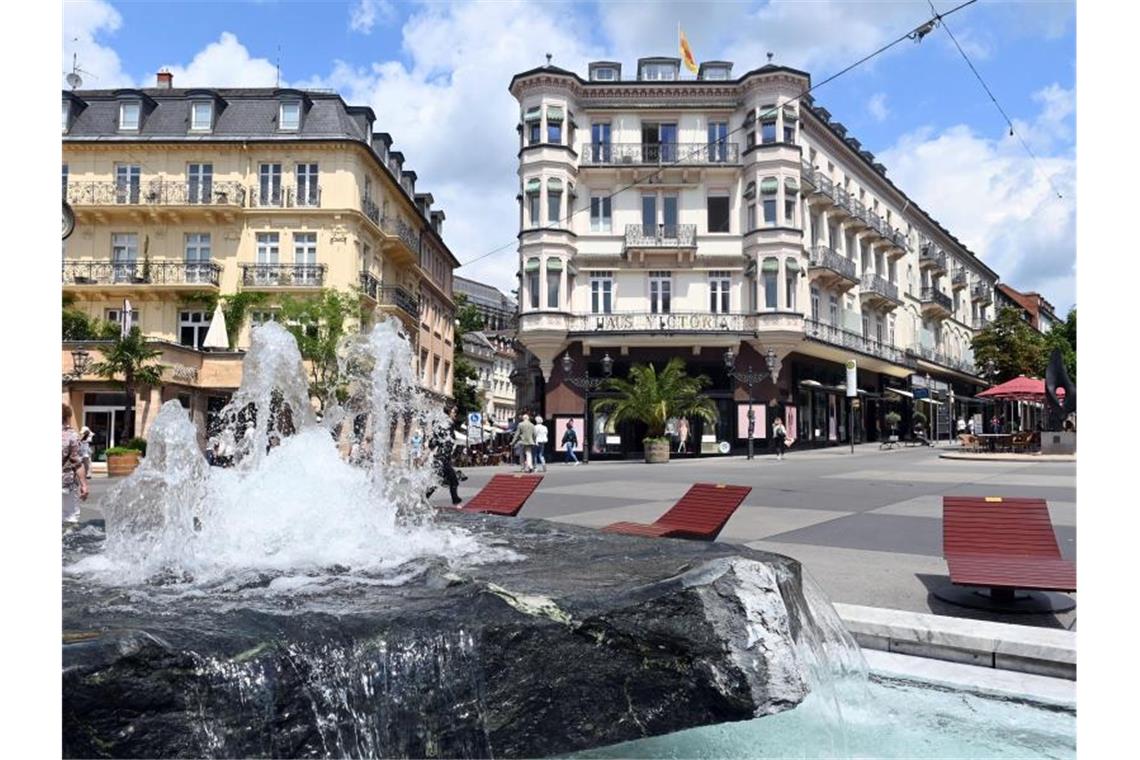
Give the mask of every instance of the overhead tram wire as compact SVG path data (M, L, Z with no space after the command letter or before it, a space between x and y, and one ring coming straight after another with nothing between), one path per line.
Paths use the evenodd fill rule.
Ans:
M778 113L779 108L798 101L817 89L835 80L907 39L919 41L928 33L939 20L959 11L977 2L979 0L968 0L946 12L934 16L906 33L832 75L811 86L798 95L786 101L777 108L760 115L757 120ZM602 200L611 200L621 193L646 183L667 169L680 165L700 153L701 148L697 148L672 162L664 163L644 177L619 188L608 195L601 196ZM467 266L516 245L519 241L516 239L483 253L460 265ZM559 219L558 223L565 223L589 207L582 207ZM724 139L733 134L742 131L752 123L746 123L726 133Z
M1010 136L1015 136L1024 149L1034 162L1035 166L1048 181L1054 193L1059 200L1065 198L1053 182L1053 178L1045 172L1036 156L1020 134L1015 131L1012 121L984 80L956 38L948 25L943 19L946 14L939 14L932 0L927 1L935 15L937 22L941 24L953 42L955 46L995 106L1007 123Z

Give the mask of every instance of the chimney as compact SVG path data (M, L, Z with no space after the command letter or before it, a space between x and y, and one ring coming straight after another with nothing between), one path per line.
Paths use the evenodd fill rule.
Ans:
M173 74L169 70L163 69L157 73L156 86L159 89L172 89Z

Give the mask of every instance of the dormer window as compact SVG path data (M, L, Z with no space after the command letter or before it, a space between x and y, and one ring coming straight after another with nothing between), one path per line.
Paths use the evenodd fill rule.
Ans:
M123 131L128 130L138 130L140 121L141 104L135 100L131 102L124 102L120 104L119 125L119 130Z
M191 131L210 131L212 128L213 116L213 103L210 101L195 101L191 103Z
M279 126L279 130L289 130L294 131L299 130L301 117L301 105L300 101L294 100L284 101L280 104Z
M69 129L70 111L70 103L66 98L62 102L62 132L66 133Z
M598 81L615 81L618 77L616 68L608 67L599 67L593 70L593 80Z
M653 81L674 80L677 78L677 67L672 64L666 63L646 63L642 69L642 79Z

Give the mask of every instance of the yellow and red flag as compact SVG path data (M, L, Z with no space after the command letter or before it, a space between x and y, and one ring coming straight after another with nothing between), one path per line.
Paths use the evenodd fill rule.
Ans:
M678 25L680 53L685 66L694 74L698 73L698 66L688 42L683 32Z

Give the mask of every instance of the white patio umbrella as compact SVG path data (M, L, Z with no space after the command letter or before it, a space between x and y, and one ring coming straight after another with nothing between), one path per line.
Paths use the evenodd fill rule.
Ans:
M129 300L125 299L121 316L121 336L126 339L129 336L133 319L133 310Z
M225 318L220 303L215 308L202 348L208 349L229 350L229 343L226 329Z

